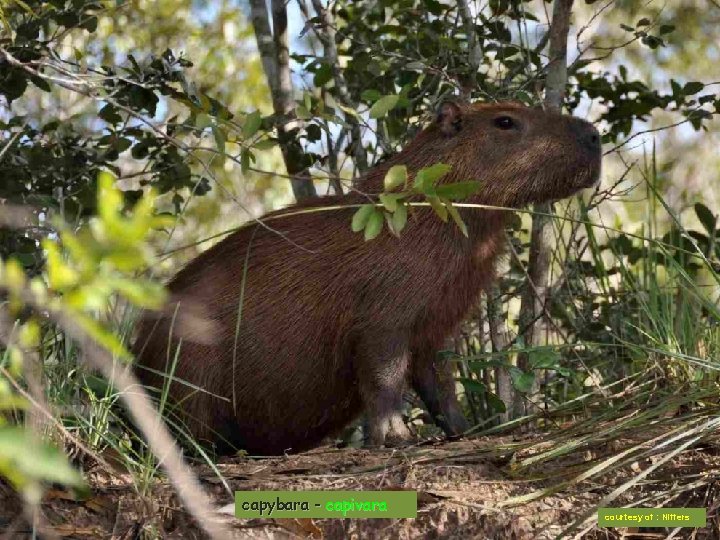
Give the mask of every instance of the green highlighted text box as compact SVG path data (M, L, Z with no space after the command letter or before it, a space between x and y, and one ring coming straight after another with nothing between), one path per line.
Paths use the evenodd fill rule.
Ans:
M239 518L415 518L417 514L417 491L235 491L235 515Z
M701 508L599 508L598 513L598 526L603 527L706 527L706 508Z

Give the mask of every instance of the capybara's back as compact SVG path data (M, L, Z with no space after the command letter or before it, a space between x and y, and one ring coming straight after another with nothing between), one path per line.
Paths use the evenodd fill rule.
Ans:
M428 207L414 207L405 229L398 238L385 231L370 243L351 231L350 222L357 205L368 201L363 195L316 199L303 206L326 207L309 213L299 204L239 230L192 261L168 284L174 302L161 315L141 320L135 347L141 378L146 385L168 392L168 417L182 421L199 443L215 445L221 453L235 448L254 454L274 454L307 450L364 413L371 443L378 444L409 436L400 416L402 389L409 382L446 433L461 433L467 426L455 398L454 381L434 365L435 352L463 318L492 277L494 259L500 253L506 212L499 210L463 210L468 238L455 226L441 222ZM599 173L600 149L598 134L587 122L510 104L459 106L447 103L441 107L436 122L420 134L403 152L371 171L359 184L364 192L380 191L385 172L392 164L406 164L411 176L421 168L441 161L452 166L443 183L477 179L483 184L471 202L510 207L567 196L596 182Z

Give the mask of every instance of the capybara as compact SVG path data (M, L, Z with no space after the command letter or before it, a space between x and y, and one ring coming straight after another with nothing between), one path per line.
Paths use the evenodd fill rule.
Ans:
M440 162L452 167L441 183L478 180L482 187L466 201L499 207L517 207L566 197L598 182L602 150L598 133L589 122L512 103L462 105L445 101L434 119L404 150L371 170L357 182L357 191L344 196L315 199L266 216L272 218L244 226L190 262L168 285L174 302L161 316L147 317L140 323L135 349L142 382L159 390L169 383L168 399L195 439L224 453L240 448L256 456L308 450L364 413L368 440L372 446L405 441L410 435L401 417L402 393L408 383L418 394L440 427L449 435L462 433L468 426L456 399L451 371L435 364L436 354L492 279L494 262L502 250L507 211L499 209L460 209L469 237L464 236L455 224L443 222L428 206L412 206L406 227L398 237L385 230L371 242L351 230L351 219L359 204L368 203L367 194L381 192L386 171L395 164L406 164L410 178L421 168ZM179 339L172 326L184 314L209 321ZM322 206L321 211L299 211Z

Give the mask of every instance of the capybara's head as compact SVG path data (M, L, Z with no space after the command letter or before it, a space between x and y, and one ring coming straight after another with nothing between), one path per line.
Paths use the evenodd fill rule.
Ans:
M550 113L513 102L490 104L459 105L453 102L445 102L439 108L435 122L418 137L420 144L418 149L436 162L442 162L452 166L452 173L444 181L478 180L483 185L472 201L491 205L517 207L527 204L564 198L582 189L595 185L599 178L601 158L600 134L590 123L574 117Z

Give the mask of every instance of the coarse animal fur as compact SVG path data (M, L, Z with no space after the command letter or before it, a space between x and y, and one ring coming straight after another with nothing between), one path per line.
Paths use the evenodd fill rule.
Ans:
M369 243L349 227L355 207L297 213L308 208L366 204L366 196L356 194L316 199L267 216L263 224L246 225L189 263L168 285L176 303L161 317L147 317L141 322L135 347L141 379L149 386L162 388L172 373L169 395L178 413L196 439L223 452L242 448L252 454L267 455L308 450L364 413L369 442L376 445L406 440L410 435L401 418L402 391L408 384L417 392L438 424L449 434L461 434L468 426L457 402L451 370L435 363L435 355L493 278L494 261L502 249L507 211L491 209L461 209L470 237L465 237L454 223L444 223L427 207L413 206L406 227L398 238L385 230ZM460 105L444 102L434 122L419 134L403 151L370 171L357 185L361 193L381 193L384 175L393 164L406 164L411 177L421 168L441 161L452 167L441 183L478 179L482 187L468 202L512 208L565 197L596 183L600 172L600 143L597 131L585 121L511 103ZM182 314L207 317L212 324L171 338L173 326Z

